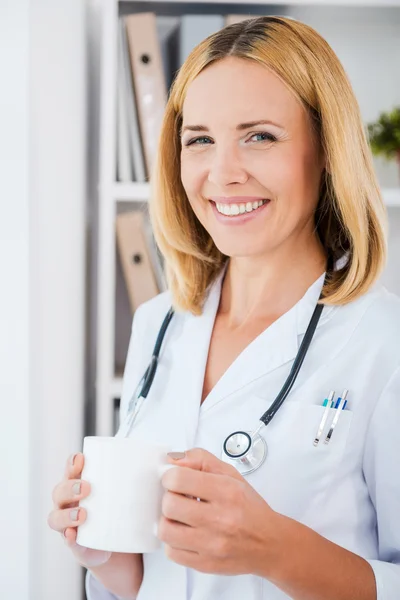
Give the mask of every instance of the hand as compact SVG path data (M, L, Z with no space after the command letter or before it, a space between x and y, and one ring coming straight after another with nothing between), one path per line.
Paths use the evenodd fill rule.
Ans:
M265 562L272 559L279 535L278 528L279 516L247 482L234 467L223 462L207 451L200 449L194 449L186 452L185 458L177 460L169 458L169 462L180 466L175 469L170 469L162 476L162 483L166 491L162 501L162 516L159 523L158 536L166 545L165 550L167 557L180 564L206 573L223 574L265 574Z
M90 492L90 483L80 480L84 463L84 457L81 453L75 455L75 459L72 466L70 458L67 463L64 478L53 490L52 498L54 503L54 510L48 515L48 524L54 530L60 532L75 557L81 565L87 568L95 567L103 564L108 561L112 553L110 552L95 550L87 548L76 543L77 531L77 526L81 525L86 519L86 512L84 508L78 508L79 500L88 496ZM76 484L81 484L81 488L79 493L75 493L74 488Z

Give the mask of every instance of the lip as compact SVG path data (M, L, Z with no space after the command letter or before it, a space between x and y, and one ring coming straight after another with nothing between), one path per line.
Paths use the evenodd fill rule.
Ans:
M263 200L267 200L269 199L264 197L248 196L227 197L217 196L212 196L208 199L216 203L228 204L237 203L244 203L258 201Z
M235 226L241 225L246 223L251 220L256 219L262 215L270 207L271 202L270 200L257 209L248 213L244 213L239 215L231 216L224 215L218 212L215 202L211 202L211 207L216 219L222 224L226 225Z

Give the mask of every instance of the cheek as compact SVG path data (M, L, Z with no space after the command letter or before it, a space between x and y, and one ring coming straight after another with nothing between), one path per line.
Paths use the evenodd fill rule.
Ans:
M204 202L202 199L202 192L204 188L204 175L199 167L199 164L194 164L194 161L187 160L181 160L181 181L190 204L197 217L202 221L201 215L204 213Z
M198 192L201 181L201 176L200 171L197 164L196 166L193 161L186 157L187 158L181 158L181 181L184 188L189 198L194 194Z
M288 169L287 176L291 183L294 192L307 197L309 202L318 191L320 172L318 157L312 145L298 144L286 162Z
M318 200L319 178L318 166L316 158L308 151L298 148L294 148L286 152L280 156L276 156L276 160L272 160L268 165L268 169L263 172L259 169L259 173L262 177L268 187L275 195L279 202L279 206L286 210L290 209L290 214L296 219L302 216L307 217L314 211Z
M267 162L267 168L266 175L271 181L271 185L274 185L277 191L294 190L297 183L300 184L304 177L304 166L303 162L296 151L287 149L286 152L278 153L273 157L271 161Z

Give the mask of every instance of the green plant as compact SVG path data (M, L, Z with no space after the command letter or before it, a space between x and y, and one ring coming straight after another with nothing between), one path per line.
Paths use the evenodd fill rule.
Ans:
M382 112L377 121L367 125L369 140L372 152L376 155L382 154L388 159L397 158L400 162L400 106L399 106L388 112Z

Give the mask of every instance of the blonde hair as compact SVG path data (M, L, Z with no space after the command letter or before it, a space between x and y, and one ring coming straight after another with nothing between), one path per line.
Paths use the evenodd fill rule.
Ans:
M310 26L290 18L262 16L233 24L208 37L193 50L181 68L172 84L161 127L156 160L150 180L151 187L149 212L155 240L164 258L166 279L175 310L188 310L196 315L201 314L207 289L223 268L228 258L220 252L193 212L180 179L180 130L182 123L182 108L188 86L204 68L214 62L229 56L255 61L273 71L297 97L308 112L326 158L326 168L322 174L319 200L315 216L315 227L329 259L334 262L345 254L348 259L346 264L331 274L323 289L324 303L340 305L356 299L368 290L380 275L386 260L386 212L373 166L372 155L356 98L343 67L328 43Z

